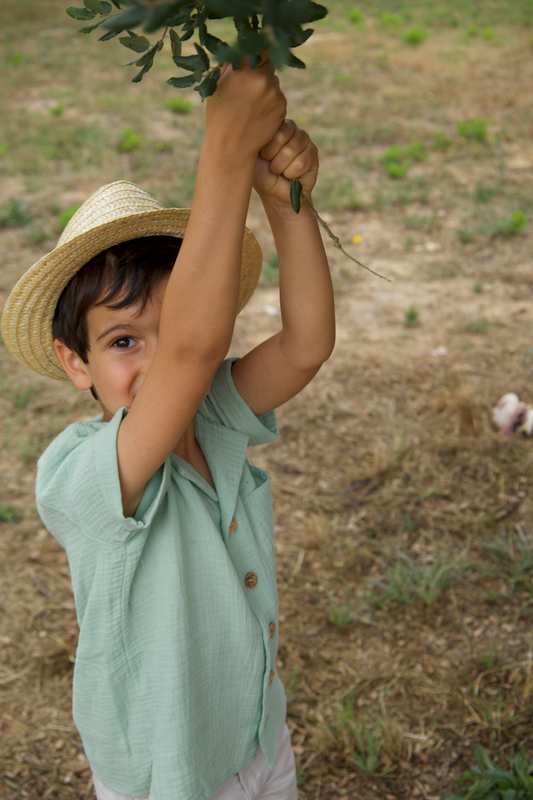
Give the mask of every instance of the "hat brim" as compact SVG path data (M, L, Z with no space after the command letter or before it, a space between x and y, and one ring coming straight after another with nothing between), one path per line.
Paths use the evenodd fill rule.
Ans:
M12 290L2 313L1 331L5 344L19 362L30 369L48 377L61 380L68 379L55 352L53 344L53 320L56 306L62 291L77 271L95 256L112 246L133 239L149 236L172 236L182 238L185 233L191 209L163 209L133 214L125 218L114 220L92 229L59 246L43 257L25 273ZM238 312L242 310L255 290L260 276L262 259L261 249L253 234L246 227L243 244Z

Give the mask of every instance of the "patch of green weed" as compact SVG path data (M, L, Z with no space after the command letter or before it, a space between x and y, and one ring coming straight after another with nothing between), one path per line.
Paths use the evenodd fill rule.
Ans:
M289 680L285 688L286 698L287 705L295 699L295 695L293 691L298 681L299 676L301 672L301 666L297 665L290 670L289 675Z
M412 161L416 162L420 162L427 159L427 153L425 149L419 141L416 140L411 143L405 147L406 154Z
M435 146L438 150L445 151L451 146L453 142L451 138L447 136L444 132L439 130L435 132L434 136Z
M259 286L264 288L279 285L279 266L277 253L274 250L270 255L265 265L263 266L259 282Z
M41 451L36 445L34 438L32 437L29 441L21 442L19 446L20 448L20 453L22 462L26 465L36 461L40 457Z
M427 34L425 30L421 27L414 27L405 33L403 37L403 41L407 44L412 46L416 46L421 44L427 39Z
M473 118L469 120L462 120L457 123L457 130L460 136L470 141L476 141L482 143L486 143L488 139L488 128L493 124L492 120L484 118Z
M476 201L480 203L487 203L500 192L500 186L496 185L490 185L479 182L476 185L474 196Z
M26 211L24 202L20 199L16 198L11 198L5 206L0 209L0 226L3 225L7 227L18 227L27 225L32 220L31 216Z
M140 150L143 143L143 138L130 127L126 127L122 132L119 138L118 145L118 149L122 152L132 152Z
M354 25L359 26L363 24L365 20L365 16L361 11L357 9L352 9L348 16L349 21Z
M514 210L509 218L496 220L489 228L488 232L492 237L501 236L505 237L523 234L528 222L528 218L522 210Z
M495 31L491 28L485 28L482 32L482 36L484 40L489 42L496 43L497 39Z
M473 242L476 237L476 233L473 229L469 227L458 229L455 233L456 238L463 244L468 244Z
M489 330L490 323L485 320L481 318L476 318L472 320L467 322L463 325L463 329L468 332L473 334L480 335L484 334Z
M473 768L462 773L454 781L465 787L464 791L446 795L442 800L533 800L533 761L523 748L517 756L505 756L509 769L505 769L501 762L497 764L492 761L487 751L483 746L478 744L474 748L473 752L475 763Z
M480 294L483 293L484 289L484 288L483 284L477 283L475 285L474 283L473 289L474 293Z
M371 725L367 723L365 714L356 709L354 695L350 694L345 697L339 699L334 711L330 729L334 736L343 742L349 760L365 773L369 774L375 772L379 762L379 757L383 744L380 724L376 723Z
M404 553L398 552L399 560L388 569L384 569L382 578L369 578L369 584L373 586L370 599L375 608L380 609L393 602L409 604L421 599L428 606L433 604L441 595L466 569L464 555L451 561L440 559L429 565L418 565Z
M488 651L480 651L478 654L479 659L483 669L488 670L492 669L497 663L499 659L499 653L497 649L492 645Z
M329 605L327 609L328 616L332 624L340 628L344 628L351 624L354 618L354 605L347 602L338 603L335 599Z
M168 99L164 104L164 108L176 114L189 114L195 106L191 101L184 97L180 96L176 96Z
M402 17L397 14L390 12L383 12L380 16L380 21L383 26L388 27L397 27L403 25L404 21Z
M18 521L19 517L17 510L15 508L4 503L0 503L0 522L4 522L12 524L16 523Z
M433 216L420 214L416 214L404 217L404 224L407 229L424 229L428 227L432 222L434 218Z
M521 526L517 525L513 530L502 529L501 535L493 540L481 542L482 547L489 555L504 571L511 579L513 583L520 583L530 578L533 573L533 542L531 538L526 536Z
M76 212L80 207L80 204L78 204L58 213L57 219L58 225L60 230L63 231Z
M405 324L409 327L416 327L419 323L419 317L420 313L418 309L413 305L412 305L403 311Z
M20 388L12 391L11 394L13 402L16 408L21 409L25 409L28 405L31 399L36 392L38 392L38 388L35 384L31 384L24 389Z
M424 160L427 156L426 152L420 142L415 141L405 147L395 145L387 149L379 160L384 166L389 176L396 179L404 178L408 172L412 162Z

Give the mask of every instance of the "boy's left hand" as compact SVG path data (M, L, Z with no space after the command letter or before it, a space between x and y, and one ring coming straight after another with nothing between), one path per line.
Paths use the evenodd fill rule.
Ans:
M257 159L254 178L254 187L264 202L272 201L290 206L290 187L292 179L298 179L302 184L303 190L308 198L316 182L318 169L318 151L306 132L298 127L293 120L285 119L272 140L262 148Z

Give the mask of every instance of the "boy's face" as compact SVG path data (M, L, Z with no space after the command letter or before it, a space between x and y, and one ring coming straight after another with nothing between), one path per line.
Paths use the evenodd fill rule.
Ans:
M86 389L93 385L103 409L103 420L108 422L121 407L129 408L145 377L154 357L157 346L162 303L168 279L164 278L154 289L144 309L140 313L138 304L120 309L114 309L104 305L93 306L87 313L87 325L89 349L87 365L77 356L77 375L67 371L77 388Z

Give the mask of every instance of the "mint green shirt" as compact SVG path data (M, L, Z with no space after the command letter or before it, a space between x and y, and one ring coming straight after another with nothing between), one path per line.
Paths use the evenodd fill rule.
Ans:
M151 800L202 800L254 759L260 745L271 769L284 702L284 690L274 668L278 643L278 610L271 496L268 474L247 462L246 447L276 439L277 429L274 412L257 418L236 391L231 375L231 360L220 366L209 392L195 416L195 433L210 468L216 491L186 462L172 453L148 483L134 519L123 516L116 455L116 435L126 409L121 409L108 424L100 419L72 424L52 442L37 464L37 507L45 525L67 550L80 631L74 674L73 715L92 769L102 783L117 792L138 797L149 793Z

